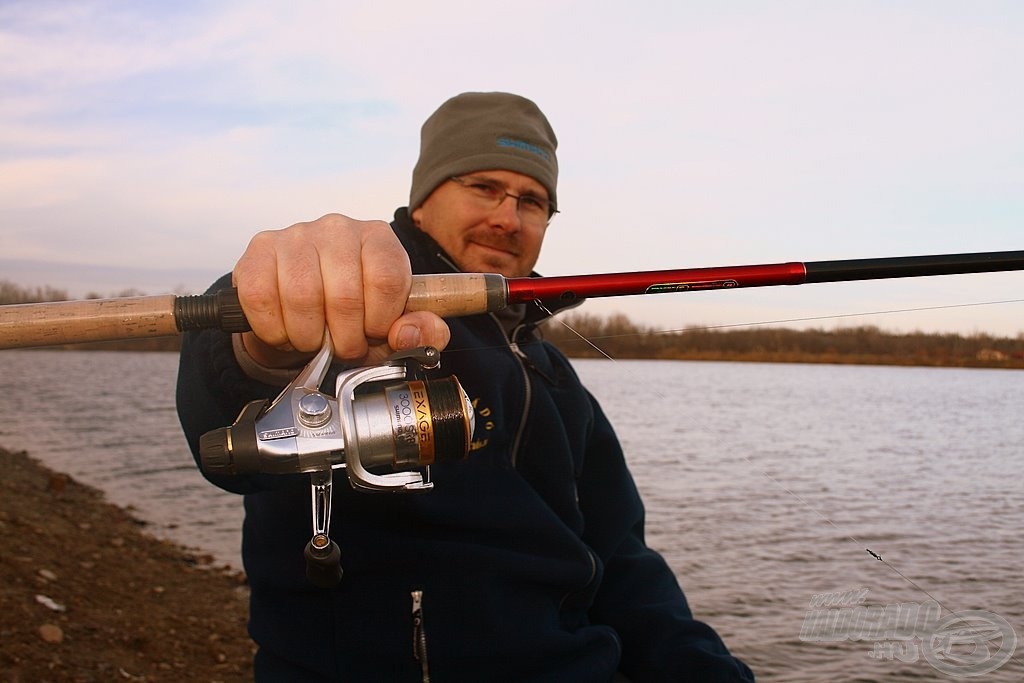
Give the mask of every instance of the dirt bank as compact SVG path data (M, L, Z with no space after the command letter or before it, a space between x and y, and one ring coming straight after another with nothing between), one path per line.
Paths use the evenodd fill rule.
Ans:
M253 646L246 633L247 593L244 579L232 570L212 566L209 558L147 535L142 524L120 508L106 502L101 493L40 465L26 453L0 449L0 683L48 681L250 681Z

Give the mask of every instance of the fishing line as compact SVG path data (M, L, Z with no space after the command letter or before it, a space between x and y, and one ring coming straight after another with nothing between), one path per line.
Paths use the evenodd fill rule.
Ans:
M1024 299L990 301L896 309L815 316L806 317L732 323L664 329L617 335L604 335L594 336L593 339L608 339L635 336L641 336L645 334L670 334L736 328L825 320L832 320L865 316L918 312L1005 304L1024 303Z
M648 335L680 334L738 328L840 319L858 317L973 307L1024 303L1024 299L1011 299L918 307L913 308L870 311L757 321L695 326L657 330L648 330L619 334L597 335L588 338L570 327L562 320L558 318L539 300L534 301L551 319L559 323L603 356L610 360L615 360L594 344L590 340L618 339ZM499 348L504 348L504 345L470 347L468 348L446 347L445 353L458 353Z
M880 562L911 586L951 614L956 614L953 610L913 579L901 571L897 567L861 542L858 538L841 528L827 515L762 468L743 453L737 453L748 465L819 517L850 542L861 548L873 558ZM540 300L534 302L554 320L607 359L619 365L618 361L563 320L557 318ZM659 398L667 401L668 397L663 394L655 387L649 389ZM698 428L710 434L710 430L705 426L697 424ZM1006 303L1004 302L986 302L982 304L961 304L965 305L986 305L990 303ZM953 308L961 305L935 307L938 308ZM829 318L845 317L836 315ZM626 367L627 373L631 371Z

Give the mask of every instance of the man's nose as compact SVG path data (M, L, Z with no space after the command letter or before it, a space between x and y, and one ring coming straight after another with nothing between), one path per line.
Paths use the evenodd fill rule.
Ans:
M493 226L501 228L508 232L518 232L522 226L521 218L519 214L518 205L519 199L511 195L507 195L492 212L491 218L491 222Z

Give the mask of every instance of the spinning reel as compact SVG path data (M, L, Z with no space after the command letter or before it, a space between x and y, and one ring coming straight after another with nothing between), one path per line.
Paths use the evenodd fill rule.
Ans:
M260 400L247 403L233 425L208 432L200 438L200 465L207 474L225 475L309 473L311 481L313 535L306 548L307 574L313 583L327 588L341 580L340 548L329 536L331 510L333 469L346 468L350 484L359 491L412 492L432 489L429 466L435 462L463 459L467 455L475 423L473 407L455 376L434 380L422 379L422 370L440 367L440 352L432 347L422 347L394 354L379 365L349 369L337 374L334 397L319 391L333 358L333 343L327 333L321 350L273 401ZM380 474L369 471L380 467L393 471Z

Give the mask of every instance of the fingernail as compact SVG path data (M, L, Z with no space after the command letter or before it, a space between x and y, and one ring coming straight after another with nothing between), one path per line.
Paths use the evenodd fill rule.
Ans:
M410 349L421 345L421 333L418 327L411 325L403 325L398 332L397 340L399 349Z

